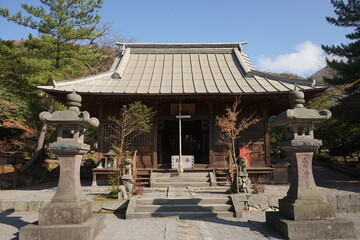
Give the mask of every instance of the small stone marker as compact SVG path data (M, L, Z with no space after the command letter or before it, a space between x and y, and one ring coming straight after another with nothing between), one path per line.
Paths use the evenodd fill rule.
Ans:
M85 127L95 127L99 125L98 119L90 117L87 111L82 112L78 109L81 105L81 96L74 92L66 96L66 100L67 110L57 111L53 113L43 112L39 115L40 119L46 123L57 127L57 140L49 145L50 150L59 156L60 164L60 176L58 186L55 194L50 203L39 209L39 219L38 224L30 224L20 229L20 240L35 240L50 239L54 240L67 239L73 239L82 240L95 239L98 234L104 227L104 217L100 216L93 216L90 201L85 199L81 190L80 177L80 167L82 155L89 151L90 147L84 143L84 137Z
M266 224L284 236L289 239L346 239L355 237L354 224L353 222L335 217L335 208L328 202L323 197L319 192L314 181L312 169L312 159L314 154L322 144L322 140L314 139L313 123L331 118L331 112L327 110L319 112L313 109L308 109L304 108L304 93L296 90L289 94L289 103L293 107L275 117L270 117L269 122L278 125L284 126L284 140L280 144L280 148L288 153L292 171L292 181L286 197L279 200L279 212L266 212Z

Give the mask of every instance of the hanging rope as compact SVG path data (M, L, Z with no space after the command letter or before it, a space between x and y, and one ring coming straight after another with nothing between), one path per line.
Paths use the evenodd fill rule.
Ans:
M349 84L348 84L342 88L339 89L324 97L318 100L313 103L312 103L305 108L310 108L310 107L319 103L334 95L339 92L345 89L350 87L358 82L360 82L360 79L359 79L355 81Z

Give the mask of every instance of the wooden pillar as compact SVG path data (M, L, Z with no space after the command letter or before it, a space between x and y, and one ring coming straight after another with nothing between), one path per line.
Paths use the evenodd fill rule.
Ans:
M264 126L264 147L265 155L264 153L265 161L265 165L266 167L270 167L270 145L269 134L269 130L268 117L269 119L268 112L268 105L266 99L263 102L262 106L263 110Z
M208 101L208 107L209 125L209 162L210 168L213 168L214 164L214 116L213 105L213 101Z
M153 143L152 150L153 148L152 159L152 167L153 169L157 169L158 168L157 159L157 146L158 128L158 117L156 116L154 117L153 130Z
M153 169L157 169L158 167L157 151L158 151L157 147L158 141L158 113L156 113L154 117L153 126L153 141L152 150L152 167ZM157 111L158 111L160 104L159 100L155 100L153 105L153 109Z
M104 121L103 105L103 101L99 100L97 101L98 109L98 118L100 122L100 124L98 128L98 147L97 151L100 152L104 152L104 142L103 138L104 134L104 127L103 123Z

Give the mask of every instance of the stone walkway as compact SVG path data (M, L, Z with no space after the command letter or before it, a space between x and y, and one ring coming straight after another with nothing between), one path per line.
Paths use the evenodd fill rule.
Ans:
M105 222L106 226L97 238L97 240L196 240L254 240L277 239L285 239L265 226L265 216L264 212L246 212L241 219L229 218L190 219L189 220L169 218L136 219L130 220L124 220L120 216L112 214L107 214ZM0 214L0 240L14 240L18 239L18 228L24 226L29 223L36 221L38 216L36 212L5 212ZM360 240L360 214L337 214L338 216L352 220L355 224L357 238L351 240Z
M124 220L122 215L106 214L106 226L96 240L128 239L130 240L134 239L155 240L159 239L170 240L176 239L211 240L221 239L224 240L247 239L284 239L276 233L268 229L265 224L265 213L260 211L244 212L242 219L230 218L190 219L162 218L142 219ZM355 178L321 167L314 167L314 174L317 184L320 185L320 192L324 194L351 194L360 193L360 179ZM17 211L7 211L0 214L0 240L18 239L18 228L36 221L38 217L37 212L29 211L25 212ZM45 185L14 190L0 191L0 200L29 200L40 201L45 200L49 201L52 197L55 191L55 182ZM153 191L147 191L144 195L147 197L195 197L192 195L210 195L215 193L207 190L200 191L189 188L178 191L175 189L168 191L161 189ZM87 198L91 198L109 190L109 186L101 186L94 188L84 185L83 190ZM288 185L267 185L265 194L284 196L288 188ZM353 214L337 213L338 216L352 220L355 224L357 239L360 240L360 214ZM222 194L220 190L216 194Z

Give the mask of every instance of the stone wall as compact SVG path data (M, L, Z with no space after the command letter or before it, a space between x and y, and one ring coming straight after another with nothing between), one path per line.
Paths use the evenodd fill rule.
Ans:
M283 196L276 195L256 194L251 194L247 195L243 194L237 194L236 197L243 209L251 211L253 210L264 211L270 209L279 209L278 200L283 198ZM360 194L352 193L354 194L342 195L326 195L326 200L335 206L336 212L341 213L360 213Z
M4 200L0 200L0 212L9 211L39 211L39 209L49 203L49 201L18 201ZM124 213L127 207L128 201L126 200L112 200L110 201L92 201L92 208L93 212L113 212Z
M264 211L270 209L278 209L278 200L284 197L283 196L277 195L255 194L239 194L235 195L236 200L237 199L244 210L252 211L255 210L260 211ZM326 199L335 206L338 213L360 213L360 194L352 193L354 194L342 195L326 195ZM42 207L49 202L43 201L20 201L0 200L0 213L8 210L21 211L38 211L40 207ZM115 200L110 201L92 201L92 210L95 212L125 212L127 205L128 201L124 200L123 201Z

